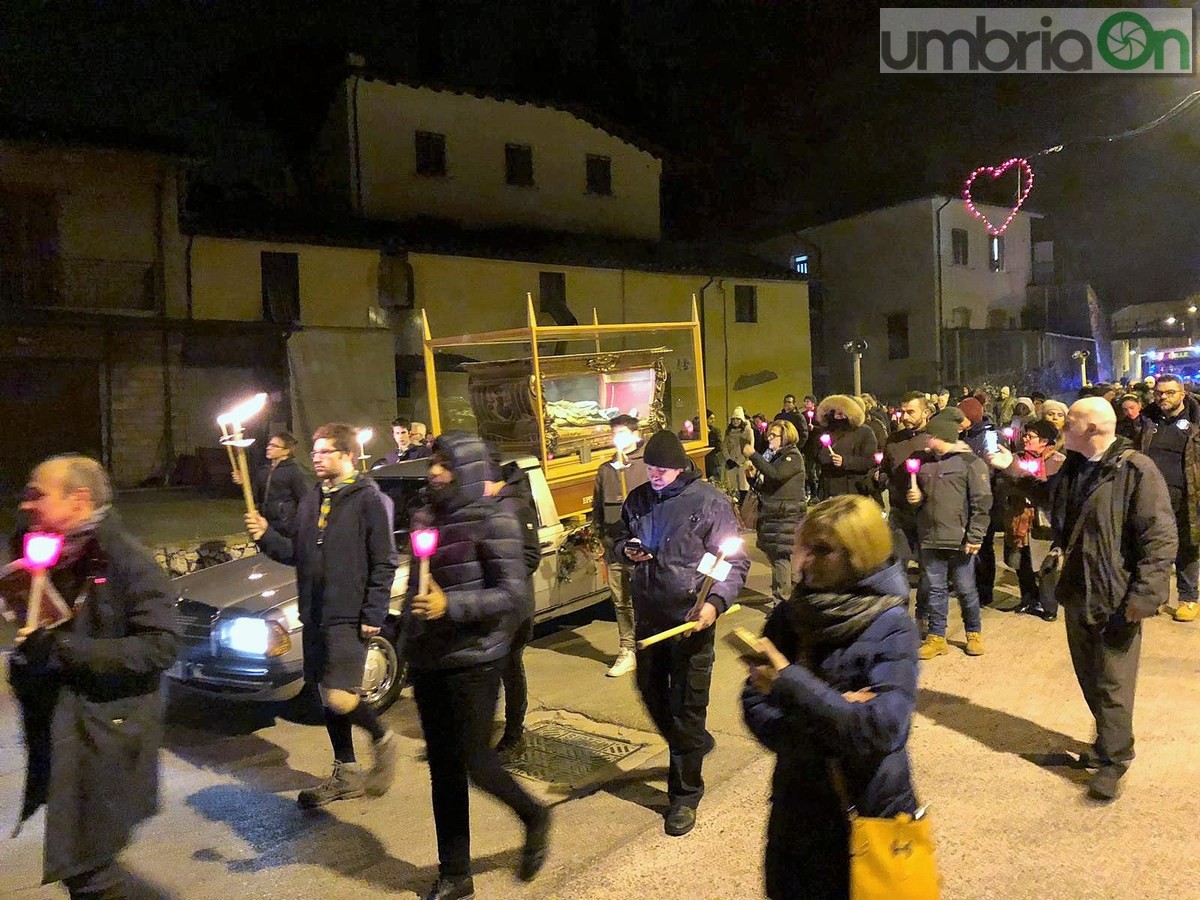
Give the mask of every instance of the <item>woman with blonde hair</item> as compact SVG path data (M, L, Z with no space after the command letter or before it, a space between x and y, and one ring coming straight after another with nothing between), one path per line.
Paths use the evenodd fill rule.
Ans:
M849 843L848 802L862 816L887 818L918 811L906 746L917 695L918 629L907 612L909 590L901 564L893 560L891 536L876 504L863 496L842 495L813 506L797 530L795 558L800 579L791 598L771 612L758 647L770 663L748 661L749 677L742 696L745 722L761 743L776 754L765 862L766 893L773 900L849 897Z

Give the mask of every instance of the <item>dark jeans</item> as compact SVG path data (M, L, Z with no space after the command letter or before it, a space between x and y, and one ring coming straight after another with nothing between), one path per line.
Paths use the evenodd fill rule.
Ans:
M1200 550L1192 544L1187 515L1177 510L1176 515L1177 530L1179 537L1177 555L1175 561L1175 574L1179 603L1196 601L1198 597L1198 580L1200 580Z
M994 522L989 525L987 533L980 550L975 557L975 581L980 605L990 605L993 599L996 576L995 538L999 530Z
M523 652L533 635L533 619L523 621L514 636L512 646L508 655L501 663L501 677L504 689L505 709L505 735L511 738L519 738L524 730L524 722L527 709L527 682L523 662Z
M124 871L114 859L102 865L82 873L64 879L63 883L66 887L72 900L124 900L128 897L126 880Z
M923 549L921 553L922 577L926 584L928 603L928 634L942 636L946 635L950 585L958 596L962 616L966 632L981 632L980 602L975 585L975 559L961 550L945 550Z
M637 686L646 707L659 732L668 743L670 758L668 784L668 796L672 806L697 807L704 793L702 766L704 756L712 749L713 740L706 729L706 717L714 658L715 627L657 644L637 652Z
M901 509L896 504L892 504L888 520L895 556L906 566L910 561L917 562L920 567L920 552L918 534L915 516L910 512ZM922 571L918 584L914 617L918 623L926 623L928 615L928 585ZM901 496L899 502L904 502Z
M1071 608L1066 611L1066 630L1069 649L1079 685L1096 724L1097 736L1094 749L1101 763L1126 771L1134 756L1133 709L1142 635L1141 623L1128 623L1121 619L1098 625L1087 624L1081 609Z
M471 874L468 780L510 807L527 826L533 823L542 815L542 806L517 784L501 763L491 744L491 730L500 682L499 665L491 663L461 669L420 672L413 675L414 694L427 746L438 849L440 874L449 878L462 878Z

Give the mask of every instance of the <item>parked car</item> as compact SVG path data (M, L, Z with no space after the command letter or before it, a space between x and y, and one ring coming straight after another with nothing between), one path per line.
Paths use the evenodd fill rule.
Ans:
M178 593L176 611L183 638L182 654L166 675L172 683L185 690L234 700L269 701L290 699L302 690L302 646L294 568L276 563L262 554L229 562L177 578L172 583ZM540 622L584 608L609 595L603 572L568 537L569 532L560 518L543 470L535 457L521 457L514 460L529 477L537 512L543 562L534 576L536 620ZM380 711L396 701L405 683L406 665L397 643L401 605L407 589L409 573L409 515L420 506L428 463L427 458L372 470L371 475L395 505L395 537L402 559L393 581L391 609L380 634L370 639L362 684L364 699Z

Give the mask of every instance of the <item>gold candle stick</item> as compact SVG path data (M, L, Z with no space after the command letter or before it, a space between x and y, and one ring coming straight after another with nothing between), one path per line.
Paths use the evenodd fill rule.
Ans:
M698 626L698 621L691 621L660 632L642 640L637 641L636 646L640 650L674 637L695 631ZM726 611L724 615L739 611L742 607L737 603L733 603Z

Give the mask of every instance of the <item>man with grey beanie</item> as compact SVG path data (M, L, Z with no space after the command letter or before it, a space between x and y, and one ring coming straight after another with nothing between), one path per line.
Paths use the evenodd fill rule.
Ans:
M648 481L630 491L615 529L614 551L634 565L629 587L633 600L636 638L640 639L692 620L697 623L695 631L637 651L637 688L656 726L669 745L670 756L668 784L669 807L664 824L667 835L682 836L694 827L697 807L704 792L702 761L715 744L705 727L714 657L714 621L737 597L749 568L749 559L741 550L725 556L733 569L723 581L715 582L705 597L699 593L705 577L696 569L706 553L719 554L721 542L738 536L738 525L729 499L694 470L678 437L670 431L658 431L647 441L643 455Z

